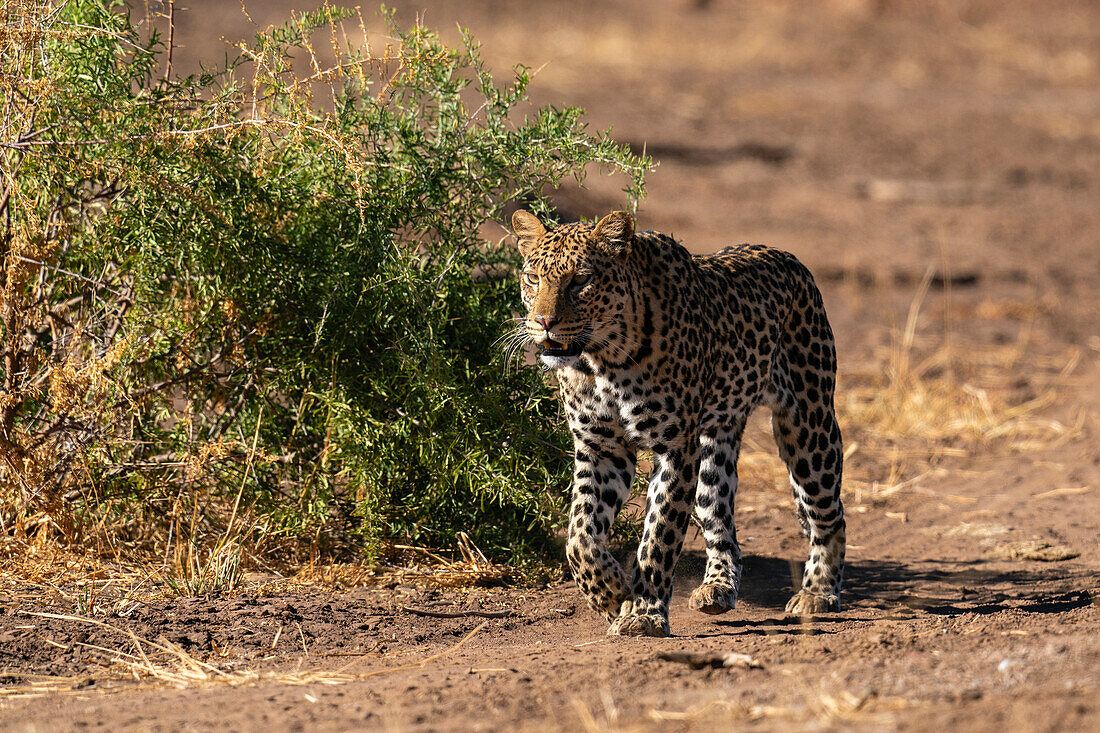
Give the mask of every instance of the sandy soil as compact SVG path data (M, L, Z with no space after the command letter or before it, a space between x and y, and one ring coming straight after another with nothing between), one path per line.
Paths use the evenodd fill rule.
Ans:
M434 27L472 27L494 67L543 66L532 91L536 102L586 106L591 121L659 158L639 225L673 233L698 252L745 240L795 251L818 276L838 338L845 435L852 454L845 473L850 542L845 611L817 619L786 618L782 611L804 546L774 462L763 416L752 424L738 509L739 532L747 557L742 601L722 618L692 614L685 602L703 567L698 539L692 537L677 579L670 640L609 639L570 581L535 589L297 588L255 576L237 596L117 603L95 624L40 614L79 615L77 606L33 587L0 590L0 710L0 727L7 730L144 729L394 730L609 729L1100 730L1100 424L1100 294L1100 8L1092 3L915 2L739 3L716 1L513 3L475 0L395 4L406 21L419 8ZM908 354L931 392L957 400L960 415L977 403L1006 418L976 431L948 430L954 411L909 401L893 424L859 407L890 387L906 320L914 301L921 304ZM179 24L181 66L249 32L235 8L194 0ZM589 190L562 192L559 204L573 216L597 216L616 204L616 182L591 178ZM754 666L693 666L663 653L749 654ZM139 645L166 678L125 681L103 672L142 664ZM279 1L248 8L257 24L273 22L293 4ZM191 674L173 657L203 662ZM925 272L931 273L931 292L918 296ZM129 634L180 652L160 652ZM1006 409L1035 400L1015 418Z

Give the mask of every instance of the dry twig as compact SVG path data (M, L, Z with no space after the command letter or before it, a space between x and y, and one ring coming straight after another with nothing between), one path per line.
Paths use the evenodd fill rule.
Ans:
M507 610L499 611L487 611L473 610L453 612L448 612L434 611L407 606L403 606L402 610L418 616L441 618L459 618L476 617L493 619L496 618L504 618L511 615L511 611Z

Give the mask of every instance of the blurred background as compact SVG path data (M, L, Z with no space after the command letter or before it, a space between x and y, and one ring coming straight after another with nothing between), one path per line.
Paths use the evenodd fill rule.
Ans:
M1097 275L1100 208L1096 206L1100 135L1100 6L1087 0L1045 2L838 0L822 2L738 2L727 0L508 2L501 0L389 2L403 28L419 19L454 43L461 25L483 44L483 54L498 75L518 63L538 70L531 92L534 105L582 106L593 128L613 127L616 137L652 154L659 162L639 224L674 232L695 250L708 250L736 241L763 241L791 249L815 264L856 269L879 278L947 256L959 270L983 269L989 280L1020 277L1020 271L1072 281ZM290 0L242 3L189 0L177 4L175 66L181 73L235 54L235 43L318 3ZM592 179L589 194L568 202L571 214L592 217L620 201ZM362 7L370 42L380 52L387 41L386 27L370 5ZM167 4L149 2L154 14Z

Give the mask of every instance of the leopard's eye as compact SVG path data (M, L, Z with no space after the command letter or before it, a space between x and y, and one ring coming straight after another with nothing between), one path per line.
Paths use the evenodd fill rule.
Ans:
M525 272L523 275L524 282L531 286L537 286L539 283L539 277L537 274L530 272Z
M571 281L571 285L576 288L580 288L587 284L591 277L591 273L583 273L579 272L574 274Z

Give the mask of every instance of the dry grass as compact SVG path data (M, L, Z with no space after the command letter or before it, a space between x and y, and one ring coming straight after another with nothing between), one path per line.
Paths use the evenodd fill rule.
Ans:
M258 579L243 572L233 544L226 544L224 552L189 569L165 565L158 561L112 563L93 550L76 551L67 545L0 535L0 597L11 603L27 602L90 617L125 616L139 603L166 597L253 592L266 595L309 584L334 589L353 587L391 587L398 584L440 588L458 588L499 585L512 578L513 569L489 561L464 533L460 533L455 558L448 558L427 549L395 544L375 563L330 563L305 566L286 576L265 574Z
M1010 404L991 390L948 376L966 358L956 349L944 345L917 365L910 365L908 357L909 343L903 343L901 348L893 354L885 370L885 378L845 389L839 408L841 420L850 427L850 431L864 438L866 447L900 446L906 443L917 443L909 452L924 453L929 459L938 455L966 455L970 446L1001 441L1011 450L1022 451L1056 446L1077 434L1081 424L1068 425L1040 414L1044 409L1056 403L1057 393L1053 388L1044 390L1039 396L1018 404ZM1010 368L1015 360L1014 354L1000 354L1004 368ZM986 358L996 354L987 350Z
M69 547L50 542L40 542L0 534L0 587L13 588L22 585L59 585L101 580L115 575L116 570L105 563L102 558L92 551L79 552Z
M1073 559L1080 556L1079 552L1065 545L1053 543L1045 540L1032 539L993 545L989 550L989 555L995 559L1016 561L1021 560L1026 560L1046 562L1056 562Z
M511 578L512 568L493 563L475 546L466 533L460 532L457 536L458 558L450 559L425 548L397 544L391 545L383 557L371 564L361 563L334 563L307 566L298 571L290 580L293 585L319 585L329 587L346 587L403 584L439 588L458 588L501 584Z
M993 560L1057 562L1073 559L1080 556L1080 552L1067 545L1036 537L1028 539L1012 539L1011 535L1015 534L1014 529L1004 524L984 522L968 522L964 521L952 526L939 525L921 528L920 532L933 538L948 537L966 537L974 539L974 544L981 548L985 556Z
M589 733L633 733L637 731L665 730L674 725L675 729L702 730L736 729L738 723L770 721L781 729L796 729L806 726L891 726L895 721L894 713L910 706L909 701L898 697L880 697L872 693L858 695L849 691L807 691L795 705L742 703L722 698L715 698L682 710L648 708L642 717L626 716L606 690L600 689L599 705L593 708L579 698L571 700L576 722L562 728L573 730L579 728Z
M1078 348L1065 353L1056 374L1029 399L1013 402L1006 396L1021 373L1041 377L1028 352L1032 335L1030 323L1038 316L1031 311L1016 342L997 346L965 345L949 337L950 330L929 339L918 351L918 321L934 271L930 267L911 302L904 328L894 336L892 347L874 368L846 374L837 402L838 415L849 441L846 456L857 455L857 475L849 474L848 486L862 497L883 498L912 487L922 478L942 472L937 466L946 458L964 458L978 451L1031 452L1052 449L1081 435L1085 414L1080 411L1070 425L1043 414L1058 401L1058 386L1074 371L1082 355ZM878 477L869 481L856 477L870 473Z
M930 268L923 279L911 304L903 331L896 339L880 378L871 377L868 384L856 384L844 390L839 406L841 418L861 434L883 441L920 440L929 447L928 455L934 455L936 447L958 450L965 443L979 440L1006 439L1012 449L1030 449L1073 434L1073 430L1055 420L1039 417L1038 412L1056 401L1055 390L1047 389L1036 398L1012 406L986 388L960 380L954 375L986 365L1003 375L1018 367L1027 341L1026 329L1019 343L1000 348L967 349L944 342L924 359L914 364L915 344L920 311L928 292L933 272ZM1081 352L1072 352L1062 372L1068 374L1076 365Z
M216 545L204 560L200 559L193 545L189 544L189 551L184 558L178 558L175 565L164 572L158 573L164 582L177 596L193 596L204 595L215 592L232 592L237 588L243 577L241 562L242 549L238 542L230 540L223 540Z
M162 638L156 641L151 641L99 620L72 615L30 612L22 612L27 616L45 618L95 626L111 630L131 641L128 649L113 649L74 642L113 655L107 667L101 673L62 677L39 675L24 675L25 684L0 687L0 702L21 700L61 694L86 695L112 693L122 687L132 689L134 683L150 687L168 687L186 689L214 686L241 686L268 683L287 685L304 685L308 684L341 685L381 675L424 667L454 652L487 627L488 621L483 622L452 646L415 662L366 672L350 672L350 668L366 657L360 657L336 670L314 669L283 671L261 671L253 669L227 668L198 659L176 644ZM51 642L62 649L69 647Z
M166 566L151 559L144 561L111 562L107 553L88 548L81 549L47 538L0 536L0 593L14 600L24 600L50 604L89 616L104 616L116 613L124 615L136 602L169 595L203 595L215 592L232 592L240 581L239 555L232 546L226 546L224 552L190 568Z
M0 536L0 597L11 603L30 601L37 604L48 603L90 616L125 615L139 602L156 591L148 573L136 567L113 564L91 550L76 551L70 547L51 542Z
M152 598L179 594L181 589L165 576L165 568L151 564L143 568L108 564L92 551L80 554L51 543L0 538L0 597L10 602L72 610L64 613L20 611L23 615L98 627L112 631L128 642L111 648L74 641L58 642L42 636L44 642L65 651L73 645L89 647L109 656L104 668L74 676L8 675L23 682L0 687L0 703L58 695L87 697L131 689L136 685L185 689L211 686L344 684L392 672L423 667L454 651L488 626L485 621L454 646L415 662L361 673L350 668L367 658L366 654L337 669L260 670L241 666L241 659L199 659L168 639L145 639L102 619L115 615L125 617L139 604ZM449 588L500 583L510 570L491 563L466 535L460 535L455 559L449 559L422 548L394 546L383 561L375 565L329 565L306 568L291 578L257 586L241 582L240 587L263 593L301 584L322 584L330 588L354 585L388 585L402 583Z
M896 697L881 698L871 693L860 695L848 691L807 693L804 705L790 706L735 703L725 699L715 699L683 711L673 711L652 709L647 712L648 719L662 723L675 721L692 723L704 727L736 721L757 721L767 719L781 719L791 726L813 722L826 725L855 724L889 726L894 720L893 713L909 706L908 700Z

